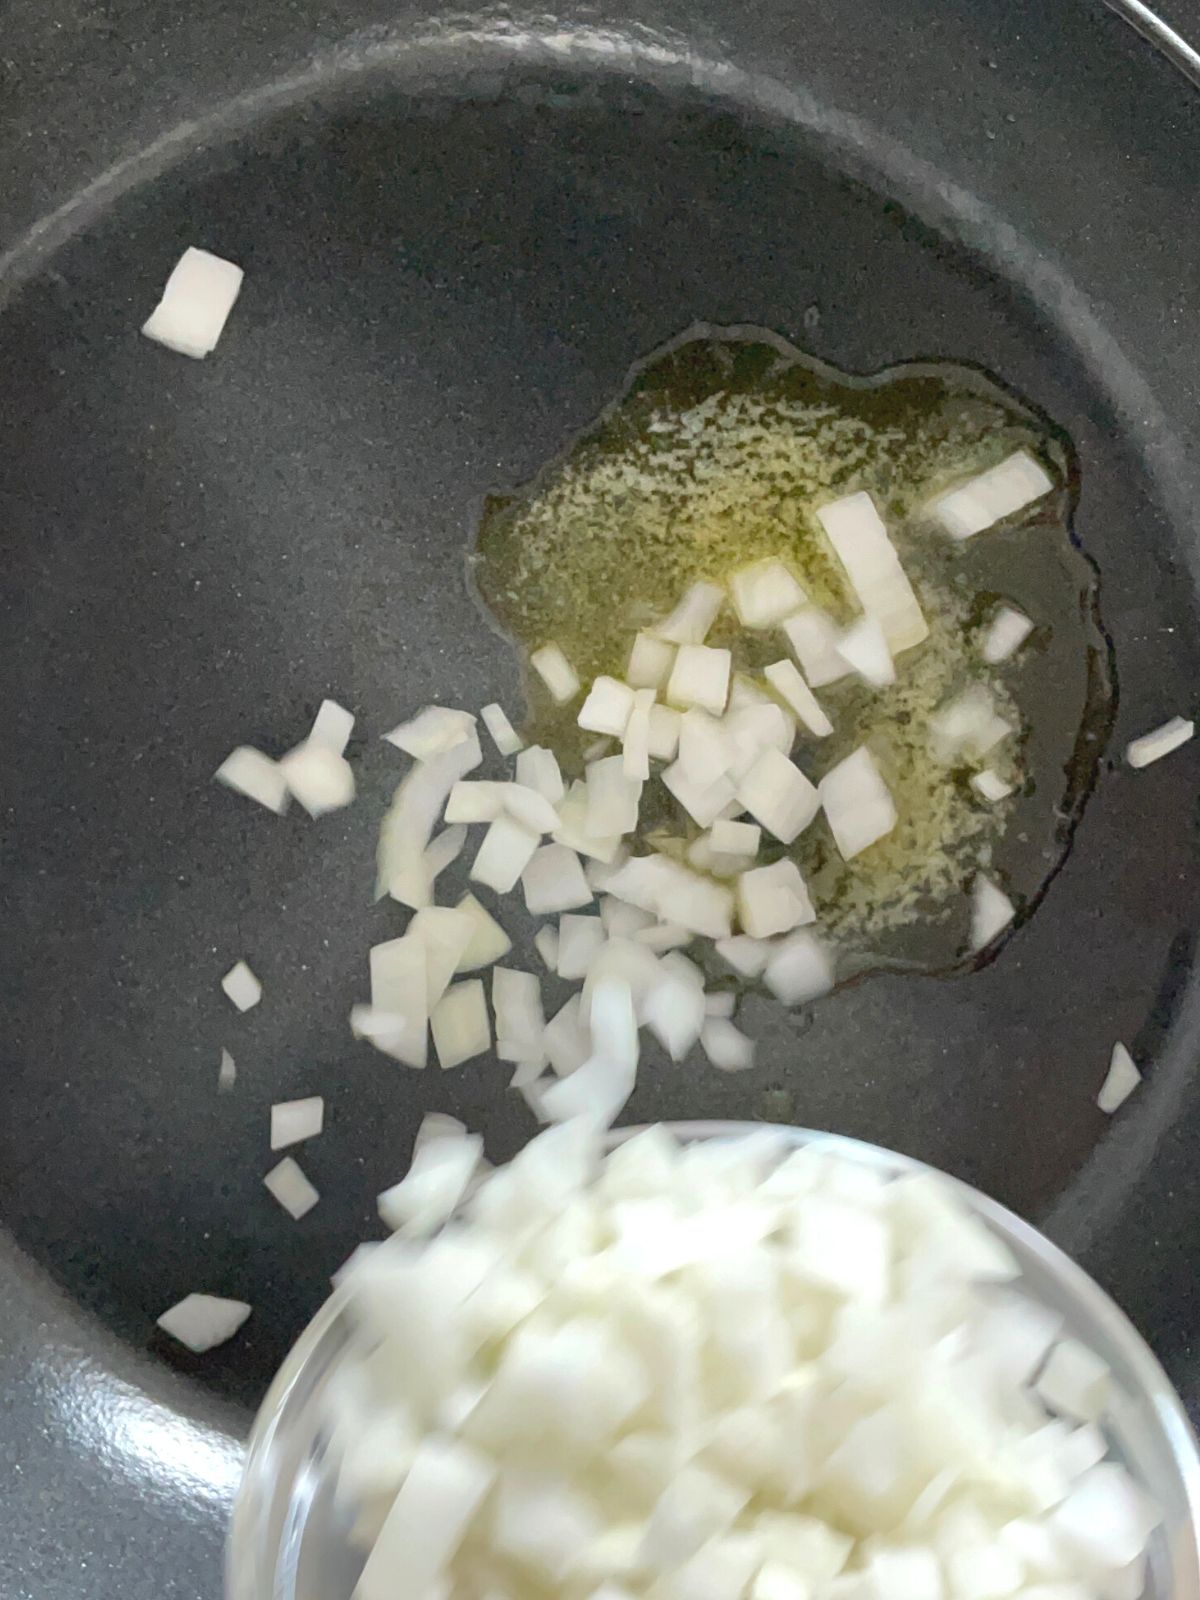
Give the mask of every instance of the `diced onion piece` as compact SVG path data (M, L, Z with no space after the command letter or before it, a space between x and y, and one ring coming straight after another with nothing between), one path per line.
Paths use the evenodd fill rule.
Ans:
M817 918L806 885L794 861L784 858L772 864L741 873L737 881L738 916L744 932L752 938L764 939L813 922Z
M642 1016L645 1024L674 1061L681 1061L698 1041L706 1020L705 999L702 987L671 971L664 971L652 985L642 1004Z
M897 813L889 791L867 746L861 746L822 778L818 787L820 802L839 851L845 861L851 859L892 831L897 822Z
M544 1046L552 1068L557 1076L565 1078L582 1066L591 1053L590 1034L582 1019L582 995L576 994L568 999L547 1025L544 1036Z
M1085 1473L1048 1519L1051 1529L1086 1567L1120 1571L1135 1564L1144 1552L1151 1532L1162 1520L1160 1515L1120 1465L1107 1461Z
M861 490L818 508L817 515L866 615L878 618L892 653L896 655L923 642L930 630L883 521L869 493Z
M418 940L424 948L427 1009L432 1009L444 993L452 978L456 974L478 928L477 920L467 911L443 907L431 906L420 909L412 919L405 937Z
M795 665L788 660L781 660L767 666L763 672L766 679L809 731L817 738L828 737L833 731L833 726Z
M634 704L624 733L622 757L624 773L627 779L643 782L650 777L650 718L654 703L654 689L639 689L634 691Z
M559 645L550 643L533 652L530 657L530 664L540 677L556 703L563 704L575 697L579 692L581 686L576 673Z
M1055 485L1041 465L1027 451L1021 450L959 487L933 501L931 513L954 539L965 540L1022 510L1049 492Z
M560 823L553 836L555 841L571 848L583 855L604 863L612 863L621 847L621 835L615 834L602 836L593 834L588 827L589 801L589 785L581 780L572 783L559 809Z
M930 750L935 760L945 765L951 765L963 759L981 760L1005 738L1013 732L1012 727L996 713L994 699L989 689L976 683L944 704L930 719Z
M727 714L723 724L736 753L730 772L735 781L743 777L764 750L775 750L786 757L794 745L796 729L794 719L773 701L765 699L760 703L745 704Z
M308 813L315 818L349 805L355 797L355 782L352 770L344 757L325 745L313 742L310 738L283 757L279 765L291 793Z
M634 689L659 689L665 682L669 674L675 653L674 646L667 640L646 632L638 632L632 647L626 673L626 682Z
M410 720L397 726L384 736L385 740L419 761L427 761L475 738L476 719L473 715L462 710L434 705L427 707Z
M456 972L476 970L502 959L512 949L511 941L503 929L472 894L467 893L458 903L457 910L470 917L473 925L471 937L456 966Z
M790 844L812 821L820 806L818 791L792 762L776 749L764 749L736 786L737 800L746 811L771 834L785 844Z
M502 795L505 784L489 781L461 781L454 784L446 801L445 818L447 823L458 825L493 821L504 810Z
M769 943L743 934L717 941L715 948L718 955L744 977L755 978L761 975L772 952L773 946Z
M578 725L584 730L618 738L623 735L633 708L633 690L622 681L602 675L594 680L577 718Z
M816 689L835 683L847 675L849 667L837 650L838 629L830 617L818 608L809 606L783 620L782 629L809 686Z
M379 1216L394 1231L406 1230L424 1236L432 1233L450 1219L460 1204L477 1170L484 1142L480 1136L452 1132L423 1137L426 1124L422 1123L409 1171L400 1182L381 1193L377 1201Z
M768 558L736 571L730 576L729 585L734 608L742 625L748 629L761 630L774 626L806 603L806 593L786 566L778 559Z
M453 863L461 853L467 840L467 830L465 826L450 826L432 839L422 858L431 886L443 871Z
M549 925L540 929L534 939L534 946L548 971L552 973L556 972L558 959L559 934L557 929Z
M293 1158L285 1157L264 1176L263 1184L278 1202L295 1220L299 1220L315 1206L320 1198L318 1192Z
M728 937L733 907L733 895L728 889L699 876L662 856L648 856L631 859L610 879L608 893L655 914L662 921L670 921L708 938Z
M251 1315L251 1307L248 1303L203 1293L191 1293L157 1318L157 1326L195 1353L202 1354L228 1341Z
M492 1042L483 982L476 978L453 985L445 994L430 1014L430 1025L440 1066L444 1069L453 1068L488 1051Z
M970 781L972 789L983 799L991 804L996 804L1007 798L1014 792L1013 785L1004 780L991 768L972 774Z
M235 1060L227 1049L222 1048L221 1052L218 1076L218 1092L229 1092L233 1088L236 1081L237 1072Z
M370 1019L352 1016L352 1023L379 1049L414 1069L426 1066L428 1009L425 946L421 940L407 935L372 947L370 951L371 1007L376 1016Z
M763 970L764 984L786 1005L802 1004L822 996L834 987L834 971L831 956L815 935L804 929L789 935L774 946Z
M877 616L865 616L850 626L840 637L837 644L838 653L863 681L875 688L887 687L896 681L896 669L881 622Z
M499 753L503 756L511 756L516 754L523 748L523 743L501 705L497 703L490 703L481 708L480 715Z
M606 1060L636 1066L639 1054L637 1020L634 1007L632 990L628 982L618 977L603 977L593 986L589 998L589 1027L593 1052Z
M586 977L590 966L607 937L605 926L599 917L565 914L559 920L556 959L557 975L567 980L581 980Z
M557 809L542 794L519 783L500 784L502 807L513 819L532 833L545 834L554 832L560 823Z
M1096 1102L1100 1110L1110 1115L1116 1111L1141 1083L1141 1075L1130 1053L1122 1043L1118 1042L1113 1046L1108 1072L1097 1098Z
M668 762L674 760L678 748L681 725L681 714L675 709L662 705L655 704L649 710L648 735L649 754L652 758Z
M700 1044L712 1065L722 1071L739 1071L751 1068L754 1064L755 1046L754 1041L744 1034L728 1018L710 1017L705 1023L700 1034Z
M1039 1397L1050 1410L1081 1423L1097 1422L1103 1414L1112 1391L1111 1375L1105 1363L1092 1351L1077 1340L1067 1337L1054 1346L1034 1387Z
M691 779L679 760L663 770L661 777L664 785L698 826L708 828L726 812L736 799L735 786L728 777L721 775L708 784L698 783Z
M594 1055L568 1076L544 1090L540 1101L546 1117L553 1121L568 1122L583 1117L592 1125L609 1126L614 1122L633 1090L637 1070L628 1062Z
M1015 907L1007 895L984 874L977 874L973 882L971 922L971 949L978 952L990 944L1014 921Z
M242 746L233 750L213 775L225 785L277 814L282 814L286 809L288 801L288 788L285 776L278 763L252 747Z
M351 736L355 721L354 715L334 700L326 698L321 703L309 734L309 742L324 746L337 755L343 754Z
M600 916L606 935L611 938L631 938L638 931L654 925L655 917L653 912L627 903L612 895L608 895L601 901Z
M690 587L667 619L653 630L659 638L677 645L698 645L703 643L724 602L724 591L717 585L706 582L697 582Z
M516 760L516 777L518 783L542 795L549 803L557 808L565 795L565 788L557 760L552 751L540 746L531 746L521 751Z
M375 1541L355 1589L356 1600L394 1600L398 1593L416 1597L435 1597L450 1562L497 1474L495 1463L462 1442L434 1435L423 1440Z
M319 1135L323 1130L324 1108L324 1097L315 1096L272 1104L270 1119L270 1148L274 1151Z
M747 856L752 858L757 854L761 841L761 829L755 824L723 819L719 819L713 823L709 837L711 848L717 855Z
M425 852L454 784L481 763L482 754L472 718L465 726L460 724L458 741L426 759L420 759L398 786L381 827L377 855L377 894L384 893L415 909L428 904L432 897L433 880Z
M575 909L591 903L594 897L577 854L565 845L551 842L535 852L520 875L527 909L535 916Z
M703 710L692 708L681 715L678 762L690 782L702 788L707 787L729 771L736 758L736 748L723 722Z
M698 644L683 644L678 650L668 683L667 699L680 709L695 706L719 715L724 712L727 700L731 665L731 651Z
M258 1004L262 995L262 985L248 965L244 960L240 960L221 978L221 987L228 998L240 1012L245 1012Z
M1139 769L1159 760L1190 741L1194 735L1194 722L1175 716L1151 732L1134 739L1126 748L1126 760L1131 767Z
M241 288L244 274L240 267L203 249L188 247L172 270L156 308L142 326L143 335L177 352L195 359L203 359L215 348Z
M629 777L625 771L623 755L615 755L592 762L586 770L587 798L585 831L592 837L620 836L636 831L643 780Z
M510 893L538 848L538 836L506 816L500 816L491 823L470 870L471 879L482 883L500 894Z
M1033 623L1029 617L1019 610L1010 606L1001 606L992 617L983 636L980 653L984 662L990 665L998 665L1011 657L1025 641L1033 630Z

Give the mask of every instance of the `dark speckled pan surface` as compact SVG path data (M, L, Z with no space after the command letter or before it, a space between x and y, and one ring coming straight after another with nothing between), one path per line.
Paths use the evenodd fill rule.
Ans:
M752 1008L764 1064L742 1077L648 1064L627 1120L766 1117L837 1129L948 1167L1042 1225L1125 1305L1195 1409L1197 1053L1197 747L1135 778L1116 764L1126 738L1195 705L1200 311L1195 214L1200 100L1169 40L1153 43L1096 0L855 0L594 4L560 16L377 5L9 2L0 21L0 885L0 1595L18 1600L217 1598L223 1523L249 1410L406 1159L424 1110L467 1116L503 1159L533 1128L493 1062L409 1075L349 1040L345 1014L364 989L366 946L401 924L395 907L369 905L374 829L399 763L376 736L426 700L520 703L513 652L480 619L462 572L482 496L519 485L617 392L631 363L695 320L766 324L837 366L865 372L910 357L946 356L987 366L1069 430L1082 462L1077 535L1100 567L1121 692L1114 740L1067 865L1037 913L989 969L955 981L878 976L797 1020ZM320 824L253 811L209 781L232 744L295 740L326 692L357 710L360 803ZM137 337L171 264L193 242L243 264L246 285L216 356L193 364ZM323 1202L294 1225L261 1189L272 1100L324 1094L327 1130L301 1156ZM255 1314L228 1347L193 1359L154 1332L155 1315L192 1288L251 1300ZM1145 1087L1111 1125L1092 1103L1116 1037L1149 1064ZM239 1018L219 995L218 978L241 955L265 981L264 1004ZM215 1093L221 1046L239 1060L236 1091Z

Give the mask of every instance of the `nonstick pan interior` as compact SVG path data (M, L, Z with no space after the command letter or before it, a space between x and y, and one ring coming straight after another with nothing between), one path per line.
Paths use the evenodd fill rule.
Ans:
M1015 252L1005 274L928 226L885 186L848 177L832 144L712 92L602 71L508 66L424 90L380 81L286 106L149 169L43 260L0 315L0 438L6 854L0 1216L26 1250L116 1331L231 1395L253 1401L355 1241L375 1229L373 1196L403 1171L420 1116L443 1108L483 1129L493 1158L508 1156L535 1126L495 1061L412 1075L350 1040L346 1013L364 993L367 946L403 926L398 907L370 904L375 829L400 765L377 735L424 702L520 704L516 655L480 616L463 571L483 495L520 486L618 391L631 364L694 321L759 324L856 373L941 355L985 366L1068 430L1081 462L1078 538L1097 564L1121 689L1116 735L1067 862L1036 915L984 972L952 979L876 976L795 1017L751 1003L762 1065L740 1077L648 1060L625 1120L761 1117L834 1129L943 1165L1034 1219L1060 1215L1089 1243L1088 1218L1118 1211L1186 1094L1195 916L1195 763L1189 753L1135 779L1114 762L1124 738L1188 707L1198 678L1190 529L1174 519L1125 390L1124 371ZM327 693L358 712L360 801L318 825L237 804L210 776L235 743L286 748ZM178 252L195 242L243 265L247 284L217 354L196 364L153 347L136 334ZM302 1157L323 1201L297 1226L263 1191L270 1102L308 1093L327 1097L327 1131ZM155 1315L198 1287L252 1301L256 1313L230 1346L194 1361L153 1333ZM1092 1103L1117 1037L1156 1065L1115 1135ZM240 1019L220 996L218 978L241 955L264 979L265 1003ZM215 1067L223 1045L238 1058L237 1090L218 1098ZM1121 1158L1088 1164L1098 1141L1116 1138Z

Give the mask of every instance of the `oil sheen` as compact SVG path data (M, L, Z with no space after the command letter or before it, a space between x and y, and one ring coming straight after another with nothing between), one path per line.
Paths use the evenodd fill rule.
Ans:
M1076 471L1067 438L979 371L947 363L914 363L864 379L835 372L760 329L691 331L637 367L620 397L521 492L487 500L471 564L481 598L496 622L524 653L555 640L585 681L602 672L622 676L635 632L665 615L695 579L723 580L738 567L771 555L788 563L812 600L844 624L855 618L854 598L814 511L831 498L866 489L883 516L931 628L927 642L897 657L897 683L879 691L847 678L818 692L836 732L820 742L801 732L792 755L813 782L857 745L867 742L891 789L900 819L893 832L850 862L842 861L820 817L789 847L810 886L821 929L837 947L843 977L874 967L943 970L969 958L969 886L977 871L993 874L1027 916L1061 863L1094 776L1111 716L1109 653L1097 613L1097 574L1071 537ZM924 510L936 495L1021 449L1034 453L1054 478L1056 490L1018 517L958 544L931 522ZM986 762L1016 787L1008 801L988 805L970 787L971 766L947 770L929 754L929 718L948 698L980 682L1017 731ZM532 679L527 736L554 747L567 772L581 770L584 736ZM733 649L734 670L751 673L790 654L781 632L743 632L727 609L706 641ZM989 668L979 654L983 626L1000 603L1015 605L1033 620L1036 630L1010 661ZM661 826L680 840L697 833L660 784L644 791L641 837Z

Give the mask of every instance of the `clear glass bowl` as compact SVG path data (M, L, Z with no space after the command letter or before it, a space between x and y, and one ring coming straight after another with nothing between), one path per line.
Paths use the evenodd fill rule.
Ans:
M321 1401L350 1333L343 1302L336 1290L301 1336L278 1373L255 1422L231 1524L226 1565L227 1600L350 1600L364 1557L349 1541L349 1525L334 1500ZM1005 1241L1020 1262L1024 1292L1062 1316L1067 1330L1092 1349L1111 1367L1117 1389L1107 1424L1113 1450L1162 1509L1163 1521L1150 1546L1145 1600L1200 1600L1200 1455L1182 1404L1161 1367L1129 1320L1095 1282L1041 1234L1000 1205L963 1183L957 1186L976 1214ZM836 1136L791 1128L780 1130L797 1145L820 1144L838 1156L890 1174L923 1170L920 1163L881 1148ZM681 1140L729 1138L762 1131L764 1124L699 1122L669 1125Z

